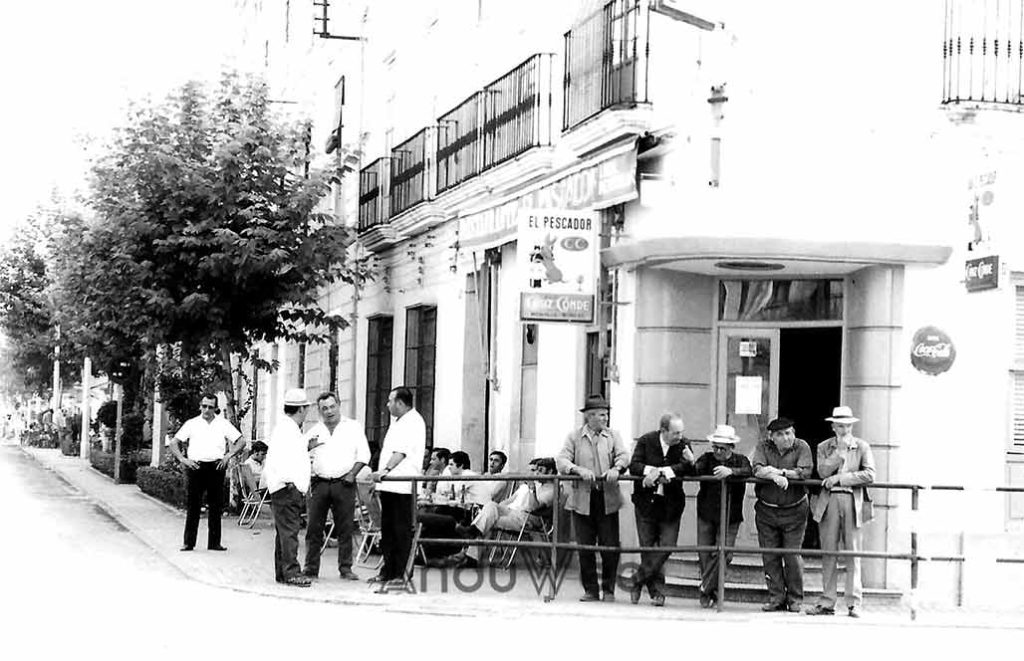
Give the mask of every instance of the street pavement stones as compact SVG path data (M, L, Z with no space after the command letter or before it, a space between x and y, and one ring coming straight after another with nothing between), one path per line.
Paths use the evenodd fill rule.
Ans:
M319 578L310 589L301 590L275 583L273 564L274 533L271 519L263 515L253 529L236 526L235 517L228 514L223 520L222 544L230 549L225 554L205 550L206 523L201 521L197 549L189 553L179 552L184 523L184 512L151 497L132 484L119 485L90 466L87 460L62 455L59 450L22 447L22 451L87 497L189 579L226 589L278 597L379 608L388 611L471 617L498 614L505 618L535 614L626 619L741 621L770 618L781 624L806 625L820 619L782 613L762 614L758 604L727 603L724 612L701 609L696 600L669 598L666 608L653 608L645 595L639 606L630 605L627 591L619 589L617 604L577 602L582 593L577 572L568 571L554 601L544 602L526 570L517 573L515 583L509 587L509 576L500 570L475 572L429 569L423 579L424 568L418 566L413 580L417 593L376 594L367 582L342 581L337 574L333 547L325 551ZM908 610L876 612L866 612L860 620L837 616L828 620L840 626L920 626L1004 628L1024 629L1021 612L978 612L953 609L919 612L916 621L911 621ZM365 580L377 572L373 568L355 567L354 571ZM300 532L300 564L304 556L304 541Z

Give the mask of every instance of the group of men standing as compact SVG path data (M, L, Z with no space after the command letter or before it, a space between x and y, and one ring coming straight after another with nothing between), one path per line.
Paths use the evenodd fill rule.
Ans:
M703 476L697 496L697 545L715 546L724 527L725 546L734 546L742 518L747 477L762 478L755 486L755 520L769 597L762 610L800 612L804 598L801 550L809 514L818 522L822 550L836 551L844 540L847 551L861 551L860 527L871 518L870 499L864 486L873 483L876 469L869 444L851 434L857 420L848 406L837 406L829 418L835 435L818 446L818 474L822 481L820 492L811 501L803 481L812 477L814 463L809 444L796 436L793 421L780 417L768 423L768 437L759 441L750 459L734 451L739 438L732 426L721 424L707 438L712 448L695 460L681 415L669 412L660 419L659 428L638 438L630 460L620 435L608 427L609 404L601 397L588 397L582 410L585 424L568 435L556 460L559 472L581 477L573 483L568 501L578 544L601 547L602 567L599 585L594 551L589 549L579 551L583 601L614 601L620 546L618 511L624 503L617 479L627 471L638 479L632 493L639 544L644 547L676 547L685 499L681 476ZM654 606L665 606L663 567L670 551L641 552L641 565L633 575L630 600L638 604L646 587ZM823 556L823 593L818 603L804 611L810 615L833 615L837 598L837 556ZM700 604L707 609L716 605L719 569L717 552L700 551ZM847 557L845 596L848 615L859 618L862 599L859 557ZM721 488L728 488L725 521L721 520Z

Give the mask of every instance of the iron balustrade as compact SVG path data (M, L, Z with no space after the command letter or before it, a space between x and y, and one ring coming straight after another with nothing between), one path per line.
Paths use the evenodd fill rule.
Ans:
M387 199L390 180L390 157L380 157L359 172L359 192L358 231L364 231L384 223L388 217L385 203Z
M454 108L438 118L436 160L436 190L439 194L481 173L480 134L480 111L482 92L476 92Z
M390 215L395 216L430 198L428 186L428 147L432 146L433 129L428 126L391 150L390 203Z
M536 54L486 86L483 91L482 160L482 170L486 170L542 144L550 144L551 84L551 73L553 54Z
M583 550L628 553L659 552L679 553L686 552L713 552L718 554L718 578L716 609L722 611L725 594L726 555L787 555L796 554L809 557L834 556L909 561L911 569L911 591L917 590L919 582L919 568L921 562L965 562L964 555L923 555L919 553L917 531L910 531L910 553L840 550L830 551L776 547L754 547L725 545L726 526L720 526L716 545L638 546L616 546L584 545L573 542L559 542L559 516L552 516L553 529L550 540L545 542L502 540L421 537L418 521L418 502L415 496L412 500L412 517L413 541L406 568L406 582L410 587L416 546L421 543L456 546L506 546L547 550L550 554L548 572L558 567L558 552ZM522 481L553 481L555 485L554 504L561 503L562 483L582 481L579 476L567 475L505 474L499 475L486 474L470 476L419 476L409 477L383 476L381 481L412 482L413 495L417 493L419 482ZM923 485L907 483L872 483L866 488L911 491L911 511L918 512L920 491L966 491L962 485ZM678 478L685 482L743 482L749 484L772 484L770 480L755 478L718 478L711 476L688 477ZM728 501L730 489L722 488L720 492L720 521L728 520ZM986 490L1001 493L1024 493L1024 487L998 486ZM1024 557L995 558L996 564L1024 564ZM555 598L557 580L546 581L549 590L543 599L548 602ZM820 487L822 480L791 480L790 484ZM644 477L623 475L618 480L640 482ZM910 619L916 619L917 607L911 602Z
M943 81L942 104L954 104L975 102L999 104L1020 108L1024 100L1024 3L1001 0L946 0L943 45Z
M645 0L611 0L598 11L564 34L565 51L563 89L563 131L567 131L604 110L617 107L630 107L647 102L649 43L649 10Z

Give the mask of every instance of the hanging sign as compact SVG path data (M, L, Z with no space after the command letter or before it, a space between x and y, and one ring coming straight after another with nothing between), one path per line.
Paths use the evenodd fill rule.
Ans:
M593 210L581 211L533 208L520 210L518 221L517 251L521 286L521 319L535 321L563 321L592 323L594 319L595 273L596 272L599 217Z
M739 353L740 357L757 357L757 341L751 341L741 340L739 344Z
M965 264L965 287L968 292L981 291L998 288L999 264L998 254L975 259L967 260Z
M913 336L911 351L911 363L917 370L930 375L938 375L950 369L956 357L956 350L950 337L942 330L933 326L927 326L918 330Z

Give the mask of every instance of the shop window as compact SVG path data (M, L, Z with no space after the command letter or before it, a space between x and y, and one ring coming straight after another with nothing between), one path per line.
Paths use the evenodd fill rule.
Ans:
M386 405L391 388L391 377L393 334L393 318L389 316L381 316L368 319L367 369L365 429L367 438L373 454L377 454L391 420Z
M405 354L405 372L404 385L413 391L415 408L423 418L426 428L426 437L427 447L433 447L433 418L436 344L436 306L417 306L407 308Z
M823 280L721 280L719 287L719 321L830 321L842 319L843 296L843 280Z

